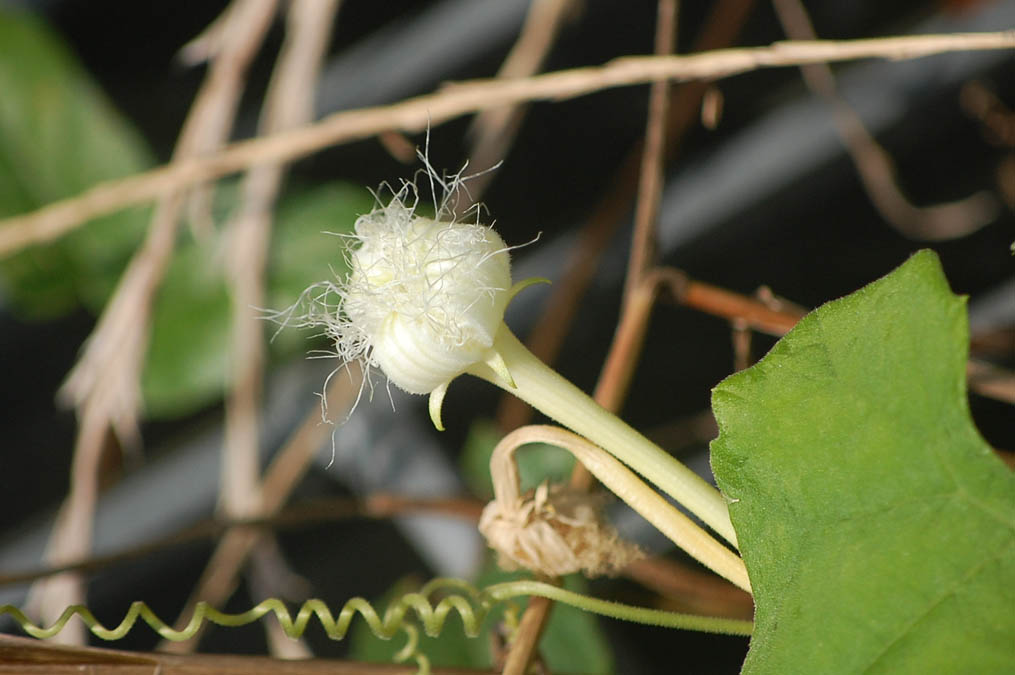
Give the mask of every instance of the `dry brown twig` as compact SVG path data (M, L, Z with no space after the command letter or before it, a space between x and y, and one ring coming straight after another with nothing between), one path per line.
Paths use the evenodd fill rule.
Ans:
M128 266L78 362L60 391L60 399L78 409L80 427L75 449L70 491L62 509L66 516L60 519L51 536L47 560L54 564L86 556L91 547L92 520L98 492L98 469L108 429L114 433L127 448L137 447L140 400L140 373L147 345L151 304L172 254L182 196L176 191L161 192L145 241ZM232 118L247 65L270 22L275 0L238 0L227 22L236 26L213 65L183 128L173 159L182 161L207 147L208 129L220 130L223 118ZM67 605L80 602L84 597L83 579L75 576L58 576L33 587L28 604L46 621L54 620ZM59 639L81 645L85 636L77 623L73 630L61 632Z
M984 137L992 145L1009 148L1015 148L1015 113L989 89L982 82L974 81L964 85L960 93L960 103L968 115L980 123ZM995 171L997 189L1004 203L1010 210L1015 211L1015 154L1009 153L1000 160Z
M263 518L277 514L308 469L316 453L328 438L333 427L322 422L320 408L315 405L266 470L260 486L259 516ZM187 604L178 617L174 627L180 629L186 625L197 603L203 600L214 606L220 606L229 598L236 586L237 578L248 555L262 533L254 529L241 527L230 530L219 542ZM332 409L341 415L350 409L359 391L359 381L355 378L338 375L332 378L325 395ZM191 640L176 642L165 641L159 648L174 653L187 653L193 651L203 631L199 631Z
M621 320L594 397L608 410L616 412L625 396L630 375L634 368L647 327L647 313L654 299L654 293L650 294L646 302L646 293L635 293L655 259L655 229L662 190L666 119L668 110L669 80L657 80L651 86L646 134L641 164L639 191L631 253L628 266ZM522 675L532 660L552 606L551 601L528 605L510 648L505 666L505 675ZM658 0L655 53L660 56L671 55L675 47L679 5L678 0ZM588 490L596 480L582 462L576 462L569 485L576 490Z
M664 182L666 131L670 93L670 81L660 80L652 83L649 95L649 109L640 172L639 187L634 219L634 228L624 292L624 305L629 304L631 295L655 264L657 257L656 229ZM655 41L655 53L660 56L670 55L675 51L676 43L678 3L674 0L660 0Z
M224 456L220 490L221 505L228 516L243 517L256 511L258 503L258 423L264 356L263 324L250 308L264 306L264 269L271 229L271 217L282 179L282 166L276 163L252 166L242 180L240 205L236 214L225 226L228 278L232 299L231 387L226 400ZM289 28L265 98L260 127L261 133L280 132L306 122L310 117L303 111L313 103L313 88L316 76L313 61L301 68L293 68L293 62L303 63L304 59L295 47L294 32L304 26L294 19L305 3L297 2L289 6Z
M607 409L616 412L625 398L633 371L642 347L652 306L655 302L658 283L653 273L657 258L656 230L663 187L666 156L666 123L670 93L669 81L654 82L650 91L649 106L631 245L619 323L596 388L595 397ZM674 52L676 39L678 3L671 0L660 0L655 41L657 54L664 55ZM583 483L588 480L574 476L571 484Z
M860 117L838 93L835 78L830 67L825 62L801 66L804 82L811 91L820 96L831 106L835 126L853 162L871 202L886 221L904 235L921 240L938 241L964 236L989 223L997 213L997 201L988 191L980 191L960 200L923 207L914 206L899 187L893 160L869 133ZM813 40L817 37L802 0L772 0L776 13L788 37L795 40Z
M227 241L229 282L232 298L232 384L226 399L225 434L220 489L221 506L230 517L248 516L261 510L259 455L260 440L259 427L264 364L266 356L263 323L251 309L265 306L264 278L275 205L286 170L282 163L267 163L252 167L245 176L241 188L241 203L237 214L227 225L225 235ZM309 123L313 116L317 79L329 43L338 0L292 0L287 9L287 30L265 98L260 126L261 134L277 133ZM285 636L275 621L266 625L271 653L284 658L306 658L311 654L302 640L292 640ZM270 560L281 563L276 547L264 547L264 554L253 557L255 569ZM197 641L188 641L185 646L196 645ZM262 547L266 539L258 537Z
M234 529L280 530L305 528L309 526L357 518L381 520L408 514L421 514L437 515L472 522L479 521L485 502L469 497L446 497L424 498L388 493L373 493L362 499L339 497L318 498L290 504L266 516L240 519L205 519L169 534L135 544L120 551L91 557L60 566L0 572L0 586L19 585L68 571L96 572L118 564L157 554L174 547L197 541L221 539ZM315 449L322 447L327 439L317 438ZM295 461L288 461L289 468L295 467ZM299 441L301 446L314 441ZM277 477L281 473L276 469L272 476ZM312 429L321 425L311 424Z
M277 10L278 0L236 0L200 34L181 49L178 56L183 63L192 66L210 61L214 69L216 63L223 63L227 67L220 67L219 96L209 101L202 111L200 124L195 125L185 139L190 148L185 156L199 156L209 154L221 148L227 141L233 127L241 95L246 83L246 67L239 69L229 68L234 54L246 61L253 58L263 41L263 35L256 35L268 27ZM186 209L191 230L196 237L204 239L211 235L213 227L211 212L213 197L213 186L206 183L190 186L186 199ZM235 44L247 44L251 50L249 54L237 54ZM248 35L253 28L254 35Z
M757 299L688 278L679 271L663 269L659 273L665 273L670 295L679 304L731 321L741 322L746 328L777 337L784 335L806 314L806 310L789 303L774 303L770 300ZM1015 405L1015 373L971 357L966 368L967 388L979 395Z
M264 306L264 275L274 206L284 175L284 166L272 163L253 167L245 176L242 186L242 199L238 215L227 225L230 277L233 300L233 382L227 402L222 500L227 513L233 517L246 515L259 509L258 425L264 356L263 323L250 308ZM309 121L313 115L314 93L322 59L330 39L332 20L338 4L337 0L295 0L288 8L288 31L266 97L262 123L262 133L273 133L296 127Z
M740 371L748 368L751 364L752 331L746 325L742 320L735 320L731 322L731 339L733 350L733 367L735 371Z
M983 128L984 136L992 143L1002 147L1015 148L1015 114L997 95L981 82L973 81L964 85L960 93L960 102L967 114L979 121Z
M365 663L330 659L316 659L283 663L269 657L232 655L175 655L156 652L135 652L96 648L66 647L30 638L0 635L0 675L79 675L84 672L93 675L170 675L413 675L419 672L418 665ZM494 671L458 668L434 667L430 672L434 675L497 675Z
M545 363L554 363L581 300L598 266L599 261L637 192L643 143L638 143L631 149L612 179L605 195L592 210L592 216L582 228L577 243L571 248L561 279L552 288L538 321L526 340L528 348ZM693 46L695 52L724 48L735 40L754 4L754 0L720 0L713 8ZM696 120L698 103L706 85L698 80L676 86L672 91L667 129L667 158L673 159L680 139ZM515 397L506 395L501 400L497 414L498 423L502 429L510 430L528 423L532 409Z
M237 215L227 226L230 277L233 311L233 381L227 400L220 497L227 516L235 518L277 512L306 469L323 440L320 416L311 414L272 467L262 485L259 467L259 423L265 348L262 323L250 308L264 306L264 275L274 207L285 172L282 163L264 163L251 168L243 181L241 206ZM262 134L277 133L309 122L313 115L316 84L339 4L338 0L296 0L288 6L287 31L267 93L261 123ZM188 616L199 600L218 606L227 599L235 587L237 574L253 548L264 539L261 532L243 529L229 531L212 557L181 618ZM280 633L276 623L268 622L268 638L273 654L291 659L309 656L305 643L293 641ZM337 377L331 393L339 408L351 403L346 379ZM179 654L194 650L199 641L199 637L165 647ZM268 559L260 555L255 561Z
M650 557L632 562L624 571L624 575L660 595L659 605L672 611L699 613L703 615L745 619L752 619L754 614L754 603L752 595L721 578L666 558Z
M295 160L327 147L393 130L415 133L467 113L537 100L559 101L610 88L647 83L662 79L685 81L727 77L762 68L791 66L867 58L906 59L953 51L1015 48L1015 31L833 41L779 42L767 47L726 49L683 56L657 57L623 57L603 66L573 69L509 81L489 80L450 85L440 91L387 106L335 113L315 124L279 134L233 144L217 154L160 167L126 179L100 184L76 197L54 203L32 212L0 221L0 257L26 246L51 240L93 218L153 199L163 192L218 178L260 163Z

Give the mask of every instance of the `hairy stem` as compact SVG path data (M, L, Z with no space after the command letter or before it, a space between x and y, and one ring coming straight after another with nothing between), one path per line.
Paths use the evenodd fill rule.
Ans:
M475 364L468 372L489 381L522 399L551 418L594 442L647 479L684 506L725 539L736 546L737 540L724 499L716 489L683 464L647 439L627 424L607 411L558 373L540 361L502 324L495 338L493 348L506 366L514 385L496 370L483 363Z
M596 614L638 623L712 633L734 635L751 635L753 628L753 622L743 620L685 614L628 605L583 595L543 582L532 580L521 580L493 585L484 589L484 593L495 600L500 601L520 596L533 596L549 598Z
M547 443L567 450L600 482L687 553L707 567L747 592L752 592L746 567L740 558L643 482L631 471L611 455L584 438L558 427L533 425L518 429L504 437L494 450L491 460L491 474L493 478L496 497L499 501L518 498L518 474L513 455L516 448L529 443Z

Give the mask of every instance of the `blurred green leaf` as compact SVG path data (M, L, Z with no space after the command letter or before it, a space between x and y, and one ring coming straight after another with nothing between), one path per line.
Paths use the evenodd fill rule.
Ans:
M440 667L489 668L492 664L489 647L484 633L493 623L491 616L484 624L483 632L478 638L468 638L465 634L461 623L456 612L452 612L437 639L426 636L418 622L411 622L419 628L419 651L427 656L432 665ZM365 621L355 620L350 631L350 657L355 660L378 663L392 663L396 653L405 646L407 637L402 631L390 640L379 639L370 630ZM378 600L371 604L382 615L387 606L407 593L419 590L419 584L409 580L403 580L398 582ZM410 612L407 617L415 616Z
M540 644L540 652L552 672L562 672L586 675L607 675L613 672L613 657L596 617L570 606L557 603L552 610ZM478 638L467 638L457 617L450 617L439 638L429 638L420 630L420 649L431 661L434 666L490 669L494 664L488 635L493 631L500 631L498 624L516 623L527 605L527 600L522 598L495 607L485 621ZM405 645L405 637L401 635L391 640L383 640L373 635L364 621L356 621L350 633L350 656L354 659L373 662L391 662L395 653ZM479 588L494 584L529 577L524 572L503 572L489 559L477 582ZM415 584L400 582L374 606L380 612L393 600L419 588ZM565 588L580 593L588 593L588 582L579 575L570 575L563 580ZM507 612L513 615L513 622L504 622Z
M964 299L952 294L934 253L921 252L887 277L809 314L756 365L723 381L714 389L713 406L722 434L712 445L713 467L721 489L731 500L730 513L756 594L756 627L744 673L1011 673L1015 650L1015 478L980 437L970 418L965 389L968 330Z
M607 675L613 672L613 659L607 638L600 626L598 617L568 605L556 603L553 608L540 647L541 653L552 672L580 673L586 675ZM589 591L587 582L582 576L572 575L565 579L565 588L586 595Z
M224 243L221 239L199 245L188 238L178 248L155 306L152 337L142 384L148 416L155 418L176 417L190 413L217 401L225 390L229 366L231 303L223 273ZM309 189L292 188L280 204L274 228L269 265L268 297L270 307L281 308L293 303L305 288L316 281L344 274L342 240L322 232L350 232L358 214L369 211L372 201L368 191L343 184L331 184ZM290 355L308 350L307 334L293 329L282 331L273 343L276 355ZM236 184L224 184L217 190L216 209L224 218L237 199ZM265 332L272 335L278 327L265 321Z
M344 183L332 183L309 189L292 189L279 206L270 262L271 301L280 305L290 304L311 284L326 278L342 278L347 270L343 254L345 246L339 235L351 232L357 217L372 210L374 200L367 189Z
M374 204L373 198L366 188L335 182L308 189L291 189L279 205L270 254L268 300L269 308L277 310L291 306L310 285L323 280L343 279L347 271L344 255L346 243L340 235L351 232L358 216L369 212ZM277 354L289 355L307 351L312 332L290 329L281 331L274 339L273 345ZM278 326L270 326L273 335Z
M480 419L471 425L462 451L460 462L463 478L473 494L485 499L492 499L493 489L489 466L490 458L496 445L504 435L493 421ZM574 457L567 450L540 443L534 443L522 447L516 453L522 491L532 488L547 478L552 481L564 481L569 476L574 465Z
M34 15L0 8L0 160L0 218L36 209L55 200L72 196L101 181L122 177L146 169L152 162L148 150L127 122L118 114L60 39ZM147 209L136 208L97 219L53 243L29 248L0 261L0 282L7 302L21 314L41 318L66 312L80 302L97 312L110 294L128 258L140 240L147 220Z
M540 643L540 652L551 672L560 672L587 675L607 675L613 672L613 658L606 635L601 628L597 617L581 610L561 603L554 603ZM490 557L477 583L480 587L517 579L530 578L529 574L522 572L503 572ZM579 593L589 594L588 581L578 573L563 578L563 588ZM517 621L528 604L525 598L513 601Z
M202 247L189 240L179 247L169 268L154 309L151 340L142 385L147 415L154 418L174 417L193 412L217 400L223 393L229 366L230 318L230 302L220 260L211 246Z

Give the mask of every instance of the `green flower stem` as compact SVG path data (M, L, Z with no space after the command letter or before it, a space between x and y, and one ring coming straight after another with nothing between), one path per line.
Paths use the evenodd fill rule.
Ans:
M502 322L491 349L496 355L487 362L475 364L467 371L510 392L558 422L595 443L640 474L693 513L722 537L735 546L737 541L724 498L716 489L683 464L598 404L586 394L534 356Z
M606 487L695 559L748 593L753 592L743 560L649 487L630 470L611 455L585 438L558 427L539 425L531 425L516 430L505 436L494 450L490 463L497 500L518 499L517 488L518 475L513 454L520 446L530 443L546 443L566 449L580 462Z
M685 614L633 606L583 595L543 582L528 580L521 580L488 586L483 593L498 602L520 596L540 596L604 616L644 624L729 635L752 635L753 621Z

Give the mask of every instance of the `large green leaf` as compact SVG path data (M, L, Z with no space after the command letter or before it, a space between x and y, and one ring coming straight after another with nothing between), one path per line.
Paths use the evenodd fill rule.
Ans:
M923 251L885 278L811 313L755 366L718 384L712 396L721 436L712 444L712 465L721 488L731 501L730 512L756 595L756 627L744 673L976 673L1011 672L1015 665L1015 478L979 436L969 417L964 378L968 333L964 299L951 294L935 254Z
M142 141L116 112L55 34L30 14L0 8L0 188L0 218L39 208L47 203L79 193L98 182L128 175L146 168L152 162ZM0 261L0 280L6 300L24 315L41 317L57 315L82 302L97 312L107 298L127 260L143 234L147 209L132 209L98 219L51 244L32 247Z

